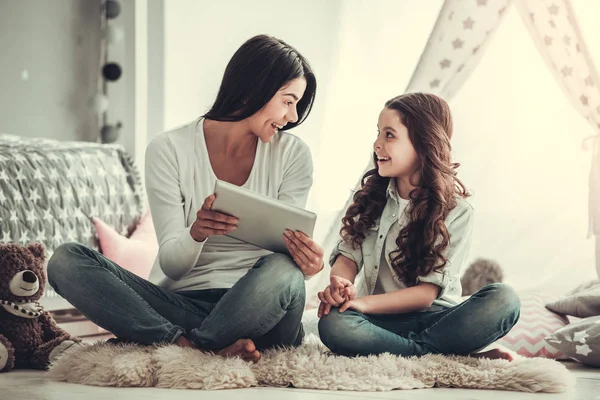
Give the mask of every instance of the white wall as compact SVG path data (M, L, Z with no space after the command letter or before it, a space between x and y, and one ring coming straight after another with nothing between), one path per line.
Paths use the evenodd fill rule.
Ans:
M62 140L75 140L96 141L99 135L96 115L88 106L88 99L96 90L100 66L100 1L65 0L52 3L29 0L15 1L1 1L0 9L0 132L30 137L44 137Z
M137 66L144 61L136 59L136 49L145 37L136 37L136 10L139 0L120 0L121 11L117 18L108 20L108 24L123 30L123 39L115 44L108 44L108 62L118 62L122 69L122 75L116 82L107 82L107 95L109 99L109 106L107 116L107 123L113 125L120 122L122 126L119 137L115 143L123 146L130 154L138 159L142 156L136 148L139 134L136 130L136 112L141 105L136 104L136 91L140 84L136 74Z

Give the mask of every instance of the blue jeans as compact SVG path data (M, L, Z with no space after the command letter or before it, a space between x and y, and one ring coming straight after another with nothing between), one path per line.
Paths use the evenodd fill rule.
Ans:
M319 332L322 342L333 352L348 356L378 354L387 352L403 356L421 356L427 354L447 354L466 355L482 349L507 334L518 320L520 313L520 299L511 287L505 284L491 284L481 289L461 304L439 311L427 311L393 315L369 315L350 309L341 314L338 308L332 308L329 314L319 320Z
M290 257L282 254L273 254L263 257L230 289L195 290L174 292L156 285L122 268L99 253L78 243L69 243L58 246L48 264L48 280L52 287L91 321L123 339L144 344L173 343L183 334L200 349L216 351L230 345L240 338L251 338L259 349L283 346L298 346L302 341L304 333L301 323L305 302L305 286L303 274Z

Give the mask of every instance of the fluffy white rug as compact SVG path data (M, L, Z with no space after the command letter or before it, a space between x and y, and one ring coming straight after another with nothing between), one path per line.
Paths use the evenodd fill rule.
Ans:
M386 354L378 356L347 358L330 354L317 337L311 334L300 348L267 351L257 364L246 363L240 359L224 358L195 350L175 346L147 347L99 343L75 346L64 353L52 366L49 373L50 379L67 382L100 386L131 387L153 387L187 389L225 389L258 386L293 386L298 388L361 391L386 391L396 389L409 389L439 387L451 387L506 390L532 392L562 392L575 385L575 379L563 365L555 361L540 358L532 359L520 358L514 361L478 359L466 357L431 355L419 358L405 358Z

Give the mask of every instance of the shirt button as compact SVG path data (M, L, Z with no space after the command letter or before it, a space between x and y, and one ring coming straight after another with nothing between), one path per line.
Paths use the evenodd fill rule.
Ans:
M396 217L396 214L392 214L392 217Z
M374 268L377 269L378 269L378 265L375 265Z
M383 235L380 235L379 238L382 239L383 237Z

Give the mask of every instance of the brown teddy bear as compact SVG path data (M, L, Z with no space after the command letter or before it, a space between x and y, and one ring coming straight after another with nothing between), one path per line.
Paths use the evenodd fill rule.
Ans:
M42 245L37 243L26 246L11 243L9 244L0 244L0 372L7 372L14 368L45 369L63 351L81 339L75 338L57 326L50 314L42 308L38 301L43 294L46 282L44 270L45 253Z

